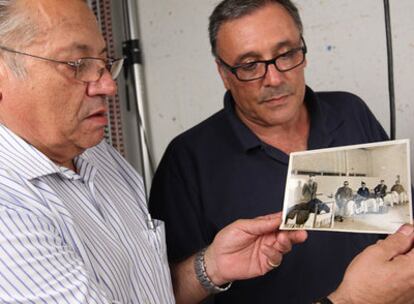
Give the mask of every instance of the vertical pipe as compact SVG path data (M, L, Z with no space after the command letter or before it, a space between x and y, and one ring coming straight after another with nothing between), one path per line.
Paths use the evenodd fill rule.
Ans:
M395 99L394 77L393 70L393 61L392 38L391 26L390 13L390 9L389 0L384 0L385 25L386 32L387 48L388 70L388 85L389 89L390 111L390 137L392 140L396 138L396 122Z
M136 100L138 123L139 132L140 154L142 173L146 194L148 199L152 177L154 170L153 168L147 134L147 127L146 112L144 94L143 76L141 51L139 39L138 9L136 4L137 0L124 0L124 14L125 18L126 40L123 45L124 51L128 54L127 59L128 66L126 67L129 71L128 75L131 75L131 82L133 86L134 96Z

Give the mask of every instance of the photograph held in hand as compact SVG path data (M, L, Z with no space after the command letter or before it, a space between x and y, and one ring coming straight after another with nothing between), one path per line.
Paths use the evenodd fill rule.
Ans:
M297 229L320 230L367 233L394 233L403 223L412 223L411 179L410 175L409 140L396 140L369 144L357 145L291 153L284 201L282 229Z

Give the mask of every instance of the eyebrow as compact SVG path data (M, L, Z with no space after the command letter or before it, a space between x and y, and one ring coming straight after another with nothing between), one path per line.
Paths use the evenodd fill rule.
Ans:
M254 51L250 51L252 52L248 52L237 57L235 65L241 64L242 61L247 58L256 58L258 59L262 57L262 55L261 54ZM272 49L272 51L276 53L276 52L285 47L293 47L296 45L290 40L284 40L282 41L277 43ZM299 44L301 41L302 40L299 40Z
M92 51L92 48L89 46L85 44L74 43L70 45L69 44L68 50L76 50L84 52ZM99 55L100 55L107 52L107 47L103 47L99 53Z

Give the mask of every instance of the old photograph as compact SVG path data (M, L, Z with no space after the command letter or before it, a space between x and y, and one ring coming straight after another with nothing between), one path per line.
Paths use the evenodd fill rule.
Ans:
M410 175L409 140L397 140L370 144L358 145L292 153L290 157L283 212L283 223L280 229L299 229L370 233L394 233L402 223L412 223L411 179Z

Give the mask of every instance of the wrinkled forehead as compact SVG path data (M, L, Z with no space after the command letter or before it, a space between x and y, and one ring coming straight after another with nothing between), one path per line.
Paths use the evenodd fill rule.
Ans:
M81 0L22 0L20 4L25 4L24 9L39 29L39 33L37 41L39 43L45 44L53 43L53 45L57 45L61 43L70 45L75 44L97 46L105 45L98 26L97 21L93 13L87 5L85 1Z

